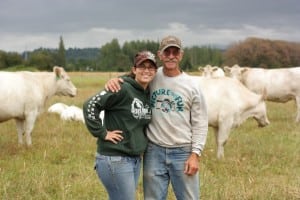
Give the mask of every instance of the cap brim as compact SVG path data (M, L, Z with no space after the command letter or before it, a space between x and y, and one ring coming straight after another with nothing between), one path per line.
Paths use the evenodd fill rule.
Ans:
M160 50L162 52L166 50L167 48L172 47L176 47L180 49L182 48L178 45L176 44L169 44L167 45L163 48Z
M151 61L156 67L157 69L157 65L155 61L151 59L147 58L143 59L136 63L136 66L140 65L142 63L147 60Z

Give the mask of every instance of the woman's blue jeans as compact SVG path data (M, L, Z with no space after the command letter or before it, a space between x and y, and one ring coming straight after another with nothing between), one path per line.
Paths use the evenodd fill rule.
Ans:
M167 148L156 145L152 143L148 143L147 149L144 155L143 175L143 179L144 193L145 200L164 200L167 198L168 190L169 183L171 182L175 195L177 200L199 200L200 196L199 176L199 172L192 176L184 175L184 164L186 160L187 160L191 153L191 147L185 147Z
M136 200L136 190L138 183L140 173L141 165L141 157L139 156L134 157L114 156L106 156L98 154L97 153L96 158L95 169L99 178L105 187L109 195L110 200Z

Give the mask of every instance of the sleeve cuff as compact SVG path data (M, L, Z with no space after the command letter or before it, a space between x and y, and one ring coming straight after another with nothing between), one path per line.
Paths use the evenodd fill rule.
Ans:
M199 150L193 150L192 152L198 155L199 156L201 156L201 151Z

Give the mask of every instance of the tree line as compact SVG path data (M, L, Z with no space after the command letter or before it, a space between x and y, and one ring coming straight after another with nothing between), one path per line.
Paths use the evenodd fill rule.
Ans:
M159 41L142 40L124 42L123 46L120 45L118 39L114 39L100 48L70 48L65 50L63 39L64 38L60 37L58 48L54 49L40 48L30 52L28 51L21 53L0 51L0 70L5 70L11 67L20 66L30 66L42 71L51 71L54 65L63 66L69 71L128 71L133 64L134 57L137 52L143 50L149 50L156 54L159 47ZM300 44L295 42L254 38L248 38L245 40L232 44L226 49L217 48L212 46L194 46L184 48L184 56L181 65L182 69L186 71L197 71L198 67L207 65L207 64L219 66L231 66L235 64L242 66L272 68L300 66Z
M239 42L230 46L224 53L224 63L230 66L231 65L238 64L241 66L245 66L267 68L282 68L289 67L300 66L300 43L294 42L290 42L279 40L274 40L255 38L247 38L245 41Z

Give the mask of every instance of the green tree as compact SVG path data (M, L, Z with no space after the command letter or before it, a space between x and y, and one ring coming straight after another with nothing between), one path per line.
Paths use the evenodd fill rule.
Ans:
M39 70L44 71L52 71L53 66L54 64L53 53L50 52L42 49L40 49L30 53L27 65L32 66L34 66L38 68Z
M6 52L5 52L1 50L0 51L0 69L3 69L7 67L6 56Z
M13 52L10 52L6 53L6 62L8 67L19 65L23 63L23 59L21 55L19 53Z
M21 55L19 53L13 52L8 52L0 51L0 70L1 68L3 69L9 67L15 66L17 65L21 65L23 63L23 59Z
M62 36L60 36L59 46L57 55L55 64L63 67L66 67L66 56L64 44Z
M184 53L185 51L185 56L186 56L190 64L190 66L189 70L190 70L194 71L198 69L199 66L204 66L208 64L213 65L221 66L223 62L222 50L209 46L204 46L200 47L196 46L194 46L190 48L185 48Z
M152 41L148 41L150 40L142 41L139 40L135 41L125 42L122 48L122 52L127 56L131 64L133 64L134 58L137 52L144 50L148 50L155 54L156 54L157 51L159 46L159 43Z
M191 58L189 53L185 53L181 62L180 65L182 69L182 70L187 71L192 71L193 66L192 68Z
M113 39L110 43L105 44L101 49L100 60L100 69L106 71L128 71L128 66L130 66L130 61L127 56L122 53L121 48L119 44L117 39Z

